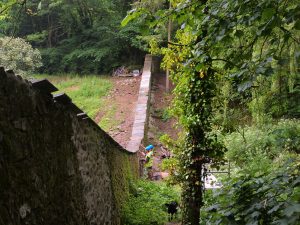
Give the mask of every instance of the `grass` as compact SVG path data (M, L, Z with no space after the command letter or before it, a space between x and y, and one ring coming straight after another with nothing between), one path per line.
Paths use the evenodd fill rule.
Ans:
M105 107L104 99L103 98L107 96L113 85L109 78L109 77L104 76L90 75L82 76L75 74L62 74L54 75L40 74L36 74L33 78L40 79L45 78L52 82L59 90L58 93L64 92L70 97L75 104L85 112L94 120L99 110Z
M114 117L117 111L117 109L115 105L111 105L109 108L105 109L105 114L102 118L98 124L103 130L108 131L114 127L116 127L120 122L120 121L115 119ZM109 103L112 104L114 103Z

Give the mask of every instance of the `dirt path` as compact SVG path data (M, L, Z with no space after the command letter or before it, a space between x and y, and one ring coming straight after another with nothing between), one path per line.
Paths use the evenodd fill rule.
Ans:
M105 100L106 109L100 109L100 110L95 120L98 124L102 119L108 119L108 130L106 130L121 146L125 147L130 138L134 119L134 114L138 96L138 93L140 85L141 77L112 77L113 85L112 90Z

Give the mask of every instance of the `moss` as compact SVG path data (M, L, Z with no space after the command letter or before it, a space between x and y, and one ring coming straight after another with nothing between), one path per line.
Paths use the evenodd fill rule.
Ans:
M136 155L128 153L123 150L117 151L110 151L108 155L108 159L110 163L111 172L111 176L112 186L115 203L117 217L121 218L120 217L120 213L122 210L124 203L129 199L129 194L130 184L135 180L136 180L138 176L137 161Z

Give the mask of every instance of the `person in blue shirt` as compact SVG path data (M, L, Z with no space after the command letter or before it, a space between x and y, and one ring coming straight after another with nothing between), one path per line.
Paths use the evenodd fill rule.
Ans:
M146 162L148 162L152 156L153 155L153 151L154 147L153 145L147 145L149 146L145 147L146 153L147 151L146 156Z

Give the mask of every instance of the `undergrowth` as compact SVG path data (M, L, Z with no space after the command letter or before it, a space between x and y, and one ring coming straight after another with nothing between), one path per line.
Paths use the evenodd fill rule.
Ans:
M125 204L123 208L122 217L122 224L127 225L161 225L168 221L167 209L165 204L170 202L175 201L179 202L180 195L179 190L173 187L169 186L162 182L158 183L153 182L144 180L140 180L131 185L130 195L129 200ZM178 214L175 220L179 219Z

